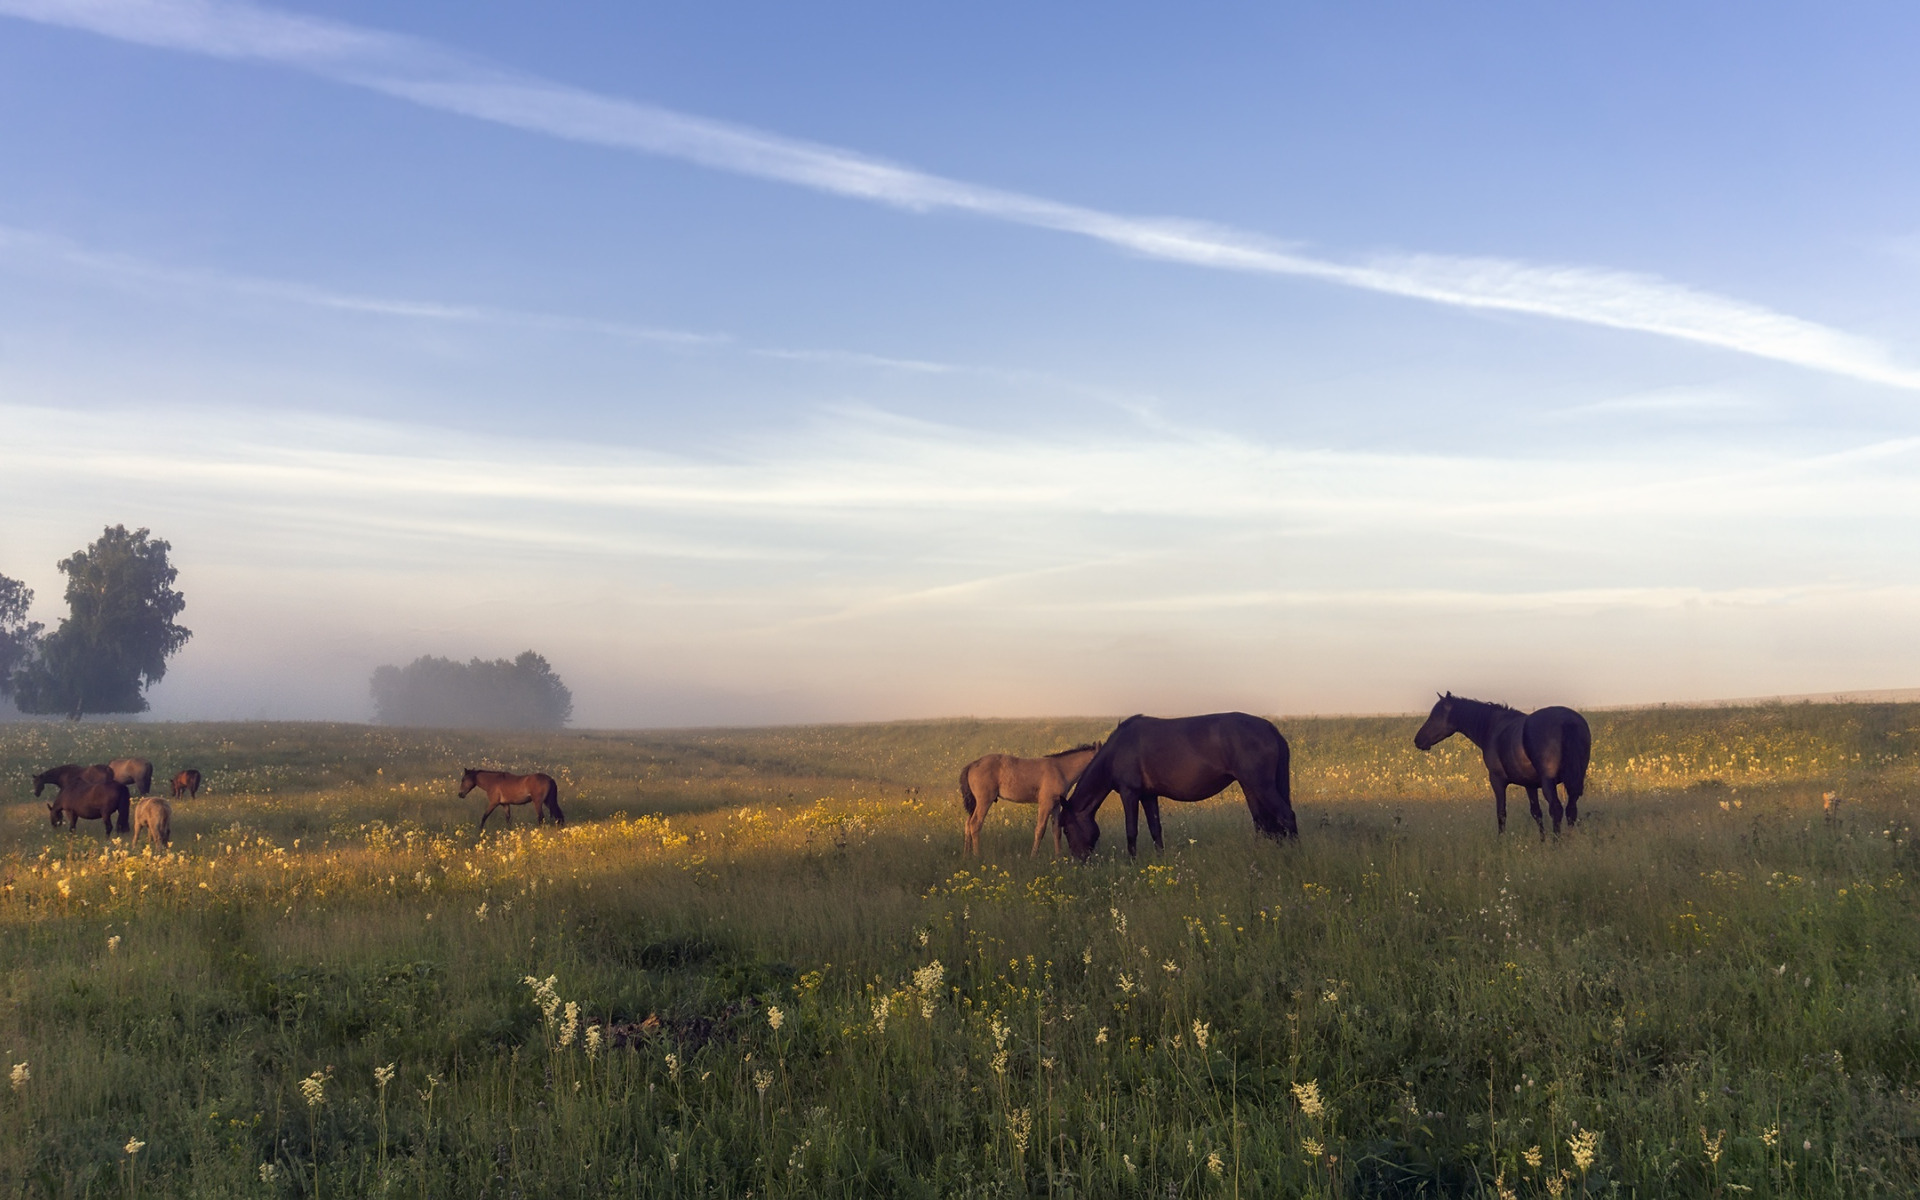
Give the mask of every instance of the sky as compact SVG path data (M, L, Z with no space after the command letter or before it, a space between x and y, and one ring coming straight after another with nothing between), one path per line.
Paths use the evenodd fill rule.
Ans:
M369 718L371 670L426 654L494 658L538 649L572 687L581 726L673 726L987 715L1414 712L1443 689L1518 703L1627 704L1916 686L1920 675L1920 117L1920 10L1884 2L1818 12L1791 5L1109 5L241 3L218 0L0 0L0 571L36 588L39 620L63 616L58 560L122 522L170 540L193 638L150 694L156 718Z

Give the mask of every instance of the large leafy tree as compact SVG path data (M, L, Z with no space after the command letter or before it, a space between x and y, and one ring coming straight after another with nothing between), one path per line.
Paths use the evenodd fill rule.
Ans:
M0 575L0 702L13 695L16 674L31 660L43 626L27 619L33 596L32 590L19 581Z
M174 622L185 606L185 598L172 587L178 572L169 562L170 543L152 538L145 527L130 533L122 524L106 528L99 540L56 565L69 577L65 595L71 612L55 631L40 638L29 661L14 676L16 702L24 712L64 713L75 720L87 713L133 713L148 709L144 690L165 676L166 660L186 643L192 632Z

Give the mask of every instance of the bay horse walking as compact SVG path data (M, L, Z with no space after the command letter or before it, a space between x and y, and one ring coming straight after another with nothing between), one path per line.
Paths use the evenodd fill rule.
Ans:
M197 798L197 792L202 783L202 774L196 769L188 768L176 773L171 782L171 794L173 798L178 798L184 794L191 798Z
M959 787L964 809L963 832L965 852L979 855L979 835L991 806L998 800L1036 805L1038 810L1031 856L1036 855L1049 821L1099 747L1097 743L1088 743L1037 758L1027 758L1004 754L988 754L969 763L960 774ZM1054 832L1054 855L1059 854L1061 834L1056 821Z
M1230 712L1169 719L1134 715L1119 724L1084 769L1058 816L1072 854L1083 861L1091 854L1101 834L1094 816L1107 795L1118 790L1124 805L1129 855L1136 854L1138 811L1144 805L1155 846L1164 850L1158 803L1163 798L1190 803L1208 799L1238 781L1257 830L1272 839L1297 837L1298 829L1290 798L1290 749L1274 724L1249 714Z
M1457 732L1481 748L1495 799L1498 830L1505 832L1508 787L1514 783L1525 788L1531 812L1544 841L1546 831L1539 801L1544 790L1555 835L1561 831L1563 807L1557 795L1557 786L1566 789L1564 816L1569 828L1578 823L1578 808L1591 755L1591 735L1587 721L1573 709L1553 705L1526 714L1506 705L1456 697L1449 692L1440 696L1413 741L1422 752Z
M103 819L107 838L115 834L115 818L118 822L117 832L127 833L130 795L126 786L116 781L101 782L82 782L62 787L54 798L48 802L51 825L59 827L64 815L68 830L76 829L79 819Z
M458 794L462 799L476 787L485 791L491 801L479 824L483 831L487 820L495 809L507 807L506 822L511 826L511 806L536 803L536 824L543 823L547 811L551 812L557 826L564 826L564 815L559 805L557 784L551 776L541 773L518 775L489 770L465 769Z

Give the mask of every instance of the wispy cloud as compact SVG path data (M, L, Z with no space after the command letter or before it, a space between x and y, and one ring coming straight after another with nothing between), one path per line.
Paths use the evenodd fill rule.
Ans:
M297 282L162 264L145 258L94 249L55 235L0 226L0 253L51 261L112 283L162 287L174 293L189 292L213 293L343 312L435 322L494 325L553 331L592 333L620 339L681 344L710 344L731 341L727 335L520 309L352 293Z
M525 76L420 40L250 5L212 0L0 0L0 13L147 45L232 59L271 62L372 89L422 105L560 138L652 154L918 212L954 212L1080 235L1147 257L1209 268L1306 278L1456 307L1527 314L1659 335L1893 387L1920 391L1920 369L1899 364L1878 343L1821 324L1642 273L1433 254L1382 254L1342 261L1240 230L1197 221L1124 215L943 177L854 152Z

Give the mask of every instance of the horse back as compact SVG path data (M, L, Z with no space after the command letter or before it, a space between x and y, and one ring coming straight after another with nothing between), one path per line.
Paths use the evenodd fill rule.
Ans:
M87 783L72 787L63 788L55 803L57 807L86 819L94 819L125 810L129 804L130 792L126 785L117 781Z

